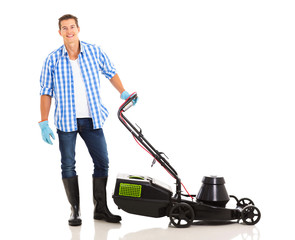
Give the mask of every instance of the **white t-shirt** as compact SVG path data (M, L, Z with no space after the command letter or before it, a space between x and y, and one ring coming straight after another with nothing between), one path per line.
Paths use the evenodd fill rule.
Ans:
M86 90L84 82L82 76L79 64L78 59L74 60L70 60L72 68L74 83L75 102L76 110L76 118L84 118L91 117L91 116L88 103Z

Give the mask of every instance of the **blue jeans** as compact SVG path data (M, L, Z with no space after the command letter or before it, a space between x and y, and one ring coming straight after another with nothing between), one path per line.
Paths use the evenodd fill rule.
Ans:
M79 134L84 141L92 158L94 166L93 177L108 177L108 172L109 164L107 146L105 139L104 134L102 129L93 129L93 124L91 118L78 118L77 121L78 126L78 130L73 132L65 132L58 130L57 131L59 139L59 146L61 154L61 160L62 178L68 178L76 176L75 163L76 163L75 156L75 150L77 134Z

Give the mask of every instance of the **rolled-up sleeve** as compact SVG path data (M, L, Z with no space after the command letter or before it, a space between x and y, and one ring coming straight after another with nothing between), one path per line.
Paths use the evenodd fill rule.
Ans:
M50 95L52 98L53 96L53 72L52 61L51 63L49 56L45 61L42 68L40 79L40 87L41 85L40 95Z
M99 47L97 47L98 53L99 66L102 74L108 79L111 79L116 73L116 69L114 65L110 60L106 53Z

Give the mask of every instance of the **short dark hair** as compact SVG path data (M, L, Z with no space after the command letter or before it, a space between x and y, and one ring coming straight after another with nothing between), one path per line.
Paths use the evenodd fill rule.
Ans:
M59 25L59 29L61 29L61 21L70 19L74 19L77 27L79 27L78 22L78 18L76 16L69 14L65 14L67 15L64 15L57 20L59 20L58 25Z

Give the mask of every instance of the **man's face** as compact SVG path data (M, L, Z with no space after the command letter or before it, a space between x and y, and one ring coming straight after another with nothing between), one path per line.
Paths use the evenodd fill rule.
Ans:
M79 41L78 36L79 31L80 33L80 29L79 26L78 28L74 19L67 19L69 20L65 20L61 21L61 27L59 31L59 33L63 38L65 43L72 43L76 41Z

